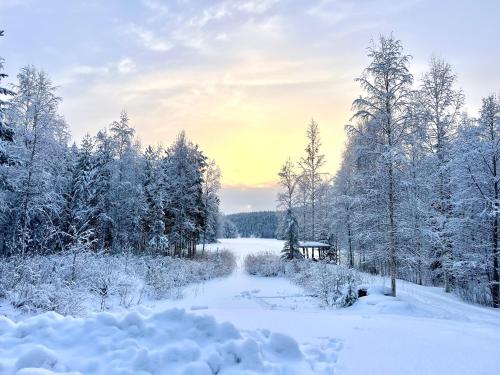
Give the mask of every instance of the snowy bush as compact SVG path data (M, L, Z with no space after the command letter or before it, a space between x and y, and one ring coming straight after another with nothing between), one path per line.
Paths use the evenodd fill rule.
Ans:
M272 253L264 252L265 253L251 254L246 257L244 265L247 273L253 275L269 277L284 276L303 288L318 298L324 306L329 306L348 307L355 303L358 297L357 292L357 287L361 282L360 274L356 271L340 265L336 265L324 262L317 262L305 260L295 260L287 261Z
M233 271L236 265L234 255L228 251L208 252L193 259L146 255L142 256L126 253L113 255L73 249L64 253L42 256L32 256L3 258L0 264L0 298L8 301L12 306L25 312L54 311L63 315L82 315L88 308L101 311L108 309L112 305L119 305L126 308L141 303L145 296L154 299L179 297L186 285L228 275Z
M37 257L11 257L3 260L0 272L0 295L8 300L12 306L26 312L39 311L54 311L64 315L71 314L79 314L83 308L84 296L81 291L67 275L68 267L61 263L59 258Z
M356 271L341 265L336 265L324 262L302 261L296 261L286 262L285 275L294 282L318 297L323 305L328 306L348 307L355 303L357 299L357 287L361 282L360 274Z
M263 252L255 254L250 254L245 258L244 263L244 267L246 272L252 275L262 276L267 277L273 277L285 274L284 273L284 264L279 256L277 256L270 252Z

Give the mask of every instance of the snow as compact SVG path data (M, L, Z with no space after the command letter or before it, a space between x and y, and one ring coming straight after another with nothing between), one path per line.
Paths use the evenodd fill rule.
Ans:
M299 241L299 245L303 247L330 247L330 245L325 243L313 241Z
M179 309L170 309L158 313L144 314L132 312L121 315L101 313L86 319L66 318L54 313L46 313L15 324L3 318L0 345L0 373L33 374L74 373L91 374L191 374L208 375L216 373L227 374L313 374L312 367L294 339L283 334L260 331L242 333L230 323L219 323L211 316L191 314Z
M425 287L398 281L398 298L386 297L387 283L380 277L367 277L368 295L348 309L321 309L316 298L304 294L302 289L283 278L254 277L244 273L241 267L246 254L262 251L280 252L284 242L264 239L230 239L209 247L232 249L237 255L240 268L229 277L216 279L188 288L183 299L164 301L137 307L128 312L101 313L85 318L63 317L54 313L47 313L18 322L0 317L0 374L52 374L56 373L109 374L212 374L219 368L219 374L373 374L395 375L454 374L500 374L500 313L492 309L467 304L437 288Z
M246 275L241 268L244 257L251 252L267 251L279 254L283 245L282 241L267 239L227 239L210 247L231 249L239 258L240 269L227 278L213 280L201 286L191 288L184 299L162 303L160 308L177 307L206 306L202 313L212 315L219 321L230 321L243 331L266 329L285 334L295 339L303 353L314 353L326 363L334 365L335 374L357 374L411 375L440 374L466 375L475 374L500 374L500 311L465 303L452 294L446 294L439 288L420 286L398 280L398 298L383 295L388 291L389 281L379 277L367 276L366 282L370 285L368 296L362 298L350 308L340 309L322 309L316 299L306 295L301 288L280 277L269 278Z

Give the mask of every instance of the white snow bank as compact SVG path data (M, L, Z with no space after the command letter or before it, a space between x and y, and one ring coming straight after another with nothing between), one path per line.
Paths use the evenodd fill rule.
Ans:
M156 314L144 315L132 311L124 315L101 313L85 319L66 317L53 313L46 313L17 323L0 316L0 373L24 375L69 374L188 374L192 375L229 374L305 374L332 373L332 366L318 360L322 353L308 348L305 355L295 340L288 336L263 330L240 332L230 323L218 323L212 316L191 314L179 309L171 309Z

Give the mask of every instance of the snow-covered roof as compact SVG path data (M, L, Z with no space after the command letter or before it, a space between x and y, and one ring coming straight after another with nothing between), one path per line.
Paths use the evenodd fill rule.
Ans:
M332 247L329 244L320 242L312 241L300 241L299 244L300 247L313 247L317 248L322 247Z

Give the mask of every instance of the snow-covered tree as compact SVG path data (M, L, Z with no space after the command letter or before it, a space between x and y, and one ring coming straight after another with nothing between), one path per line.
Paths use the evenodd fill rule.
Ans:
M438 269L442 269L442 276L446 293L451 290L452 274L452 251L450 222L452 214L452 210L449 163L451 158L450 149L457 126L457 122L463 102L463 93L454 87L456 83L456 77L450 65L442 60L432 57L429 71L424 75L418 92L418 99L424 119L427 147L434 160L428 173L435 195L431 203L430 225L432 232L432 240L437 260Z
M144 177L143 186L146 208L142 220L143 229L145 237L145 245L151 252L164 254L168 246L168 240L165 233L164 210L165 197L164 196L164 181L165 179L161 165L161 154L164 152L162 148L154 148L149 145L144 154Z
M278 193L278 203L279 207L283 210L293 209L295 205L296 201L296 197L295 190L298 180L298 176L294 169L294 164L289 158L282 166L278 174L280 187L282 188L282 192Z
M346 144L346 150L344 151L342 164L334 179L334 205L332 221L334 226L338 229L338 236L344 244L347 254L348 264L350 268L354 267L355 256L354 231L356 193L354 180L355 176L355 166L353 140Z
M298 223L292 208L288 208L285 213L283 221L284 221L284 236L285 242L284 247L282 251L282 259L295 259L302 258L302 254L300 253L299 246L298 227Z
M13 176L15 194L12 198L12 248L24 255L27 251L44 250L55 246L54 238L59 238L60 233L57 224L64 201L61 196L63 192L60 183L60 171L66 170L64 156L67 151L67 129L65 121L58 113L58 106L61 100L56 94L56 89L47 74L31 66L27 66L21 69L17 77L18 81L14 86L15 95L9 106L8 121L15 126L19 147L19 166Z
M2 86L2 79L3 79L9 76L2 72L4 65L4 61L2 57L0 57L0 166L13 163L12 157L8 153L6 146L6 143L13 143L14 139L14 132L12 128L8 126L6 119L5 110L7 103L6 99L9 97L14 95L14 92ZM0 176L0 189L4 189L6 186L6 182L2 173ZM3 36L4 31L0 30L0 36Z
M203 208L204 222L202 230L202 251L204 251L206 242L215 242L217 239L217 233L218 221L220 216L219 211L219 200L218 193L221 186L220 182L221 174L220 168L216 164L215 160L212 159L207 162L203 177Z
M221 214L219 221L219 237L222 238L238 238L239 236L238 228L237 227L232 220L222 215Z
M278 174L279 180L279 184L282 190L278 194L278 209L280 212L280 220L277 232L278 238L284 238L286 229L288 225L286 217L286 212L289 210L294 210L297 199L296 188L298 181L298 176L295 170L294 164L291 159L288 159L282 166Z
M96 172L93 155L94 147L93 141L90 135L86 135L82 140L80 148L74 147L74 156L69 165L71 175L65 196L66 203L63 215L62 228L65 246L83 246L87 247L91 246L95 239L96 227L96 208L95 204L96 194Z
M112 244L112 232L113 224L111 215L112 203L111 191L112 187L113 153L113 142L106 129L98 132L95 138L94 164L96 176L95 189L95 199L94 204L96 224L96 245L97 249L104 250L109 249Z
M361 77L357 79L366 94L353 101L354 119L369 125L373 130L375 136L372 140L377 147L378 170L372 173L383 173L386 184L381 187L384 191L384 203L387 213L387 221L383 224L386 237L384 238L387 250L387 258L391 280L392 295L396 296L397 260L397 222L396 211L400 203L397 196L398 184L398 161L401 157L403 141L407 126L408 105L411 99L411 86L414 79L408 68L410 56L404 54L402 43L391 36L387 37L380 37L377 43L372 43L368 50L368 55L372 60Z
M193 256L205 223L203 200L203 175L206 168L206 158L196 145L192 144L187 138L184 132L181 132L172 146L167 149L167 154L163 162L165 178L165 226L169 241L169 246L174 255L181 256L186 250L188 256Z
M144 197L140 175L143 168L142 161L140 157L140 146L134 142L134 129L130 126L127 111L122 111L119 121L113 122L110 127L110 131L114 155L111 180L111 209L110 213L112 224L112 232L113 240L112 245L114 251L119 251L127 247L134 249L139 247L141 240L141 219L145 206Z
M457 281L457 288L467 293L471 292L471 285L477 294L482 290L482 286L487 286L491 296L491 304L495 307L500 307L499 284L499 263L500 259L499 244L499 217L500 195L499 169L500 155L500 101L497 96L491 95L483 99L479 120L475 121L467 121L462 126L454 146L453 159L450 164L452 188L451 199L453 203L454 216L450 223L453 233L453 273ZM465 298L472 298L466 294Z
M305 150L306 154L300 161L299 164L302 171L300 178L304 180L304 186L308 187L307 195L307 199L310 206L311 218L310 239L314 240L316 236L317 207L319 203L320 194L319 190L322 183L322 174L321 169L325 163L325 156L320 152L321 143L318 124L312 119L308 127L307 132L308 143Z

